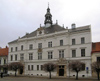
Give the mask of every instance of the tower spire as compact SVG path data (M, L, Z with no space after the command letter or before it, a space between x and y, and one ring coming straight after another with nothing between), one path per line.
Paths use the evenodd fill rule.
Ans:
M44 23L46 27L48 27L52 25L52 16L50 12L49 3L48 4L47 13L45 15L45 19Z

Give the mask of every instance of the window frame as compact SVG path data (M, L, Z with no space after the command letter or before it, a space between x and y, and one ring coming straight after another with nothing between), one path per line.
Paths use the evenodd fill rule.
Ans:
M42 52L38 52L38 60L42 60Z
M48 53L48 59L53 59L53 53L54 52L50 51Z
M49 42L48 43L48 48L52 47L52 41L51 41Z
M72 39L72 45L75 45L76 43L75 39Z
M59 58L64 58L64 50L59 50Z
M83 37L81 37L81 44L84 44L85 42L85 38Z
M74 50L76 49L72 50L72 57L76 57L76 50Z
M63 40L60 40L60 46L63 46Z
M29 60L33 60L33 53L29 53Z
M85 57L85 49L81 49L81 57Z

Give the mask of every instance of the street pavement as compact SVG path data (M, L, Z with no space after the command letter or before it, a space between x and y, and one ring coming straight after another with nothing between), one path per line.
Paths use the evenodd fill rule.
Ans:
M61 78L53 77L50 79L47 77L30 77L26 76L28 77L23 76L25 77L17 76L18 77L11 76L7 76L9 77L5 77L1 78L0 76L0 81L77 81L74 76L74 78L65 78L59 77ZM99 81L95 78L79 78L78 81Z

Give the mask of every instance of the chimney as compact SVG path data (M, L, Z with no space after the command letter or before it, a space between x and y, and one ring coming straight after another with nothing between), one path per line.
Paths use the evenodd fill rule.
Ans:
M75 29L76 28L76 24L74 23L71 25L72 29Z

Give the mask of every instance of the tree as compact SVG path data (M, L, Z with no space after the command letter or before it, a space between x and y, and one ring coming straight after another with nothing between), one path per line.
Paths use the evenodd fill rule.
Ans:
M55 70L56 68L56 64L51 63L47 63L43 65L44 71L49 72L49 77L51 80L51 72Z
M100 62L93 62L92 65L92 70L96 72L97 74L98 79L99 81L99 77L100 67Z
M85 63L78 61L73 61L69 63L68 67L72 70L76 72L76 79L78 79L78 72L82 70L82 65Z
M13 62L9 64L9 69L10 69L15 71L15 75L16 77L16 73L18 69L23 69L24 66L23 65L21 62Z

